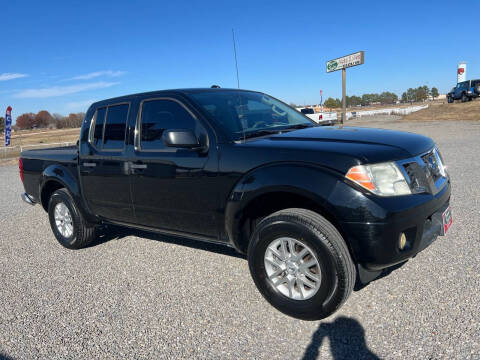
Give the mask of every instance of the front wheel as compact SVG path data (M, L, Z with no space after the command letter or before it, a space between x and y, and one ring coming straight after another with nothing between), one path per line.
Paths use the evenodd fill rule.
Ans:
M449 97L451 96L447 97L447 102L449 103L453 103L454 101L453 97Z
M56 238L60 244L69 249L79 249L88 246L95 238L95 226L86 222L68 191L65 189L59 189L52 194L49 201L48 211L51 228Z
M252 235L248 251L248 259L251 274L258 289L269 303L282 312L293 317L305 320L317 320L327 317L336 311L346 300L353 290L356 276L356 271L345 241L335 227L321 215L309 210L295 208L278 211L263 219L258 225Z
M468 98L465 93L463 95L462 93L461 102L467 102L468 100Z

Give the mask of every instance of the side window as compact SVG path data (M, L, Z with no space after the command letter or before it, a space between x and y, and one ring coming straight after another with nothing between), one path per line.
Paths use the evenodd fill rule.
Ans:
M191 115L184 107L175 101L169 100L152 100L143 102L141 113L140 145L143 150L155 150L166 148L162 141L162 135L165 130L174 129L196 129L196 124L195 120Z
M97 109L95 121L94 126L94 131L93 135L92 140L91 139L93 145L98 148L101 148L102 144L103 129L105 116L106 112L106 108L105 107Z
M106 119L103 145L103 149L112 150L122 150L124 147L127 116L128 116L129 104L121 104L117 105L109 106Z

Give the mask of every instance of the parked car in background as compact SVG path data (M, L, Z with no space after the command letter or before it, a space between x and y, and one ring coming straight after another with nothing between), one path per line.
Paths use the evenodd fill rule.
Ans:
M308 107L300 109L300 112L312 120L321 125L333 125L338 123L338 119L336 113L337 112L329 112L325 113L323 112L315 113L314 109L310 107Z
M322 319L337 311L350 295L356 282L368 283L393 266L409 260L446 232L452 223L449 204L451 191L450 180L433 139L413 133L358 127L322 127L286 104L264 93L234 89L185 89L136 94L96 102L90 106L83 121L78 145L64 148L23 151L19 160L20 177L24 185L23 200L32 205L37 203L47 211L53 233L60 244L69 249L82 249L94 241L96 228L103 224L114 224L230 246L247 257L251 275L261 294L277 309L291 316L311 320ZM227 286L231 276L225 268L214 275ZM233 287L225 290L233 297L241 288ZM33 220L16 226L32 226Z
M471 101L472 99L480 96L480 78L475 80L469 80L462 82L458 83L456 87L452 88L452 89L447 95L447 99L448 103L452 103L456 100L461 100L462 102Z

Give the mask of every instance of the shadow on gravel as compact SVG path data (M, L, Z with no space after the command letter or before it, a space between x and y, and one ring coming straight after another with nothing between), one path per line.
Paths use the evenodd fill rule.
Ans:
M342 359L381 359L367 348L365 337L365 332L361 324L357 320L341 316L337 318L332 323L321 323L313 335L312 339L303 356L302 360L318 359L319 355L319 350L322 345L324 338L328 338L330 342L331 354L333 358L337 360Z
M0 353L0 360L12 360L14 359L10 357L1 352Z
M97 232L97 239L88 247L94 247L113 240L118 240L130 236L135 236L152 240L171 243L177 245L203 250L229 256L246 259L244 255L238 253L233 249L223 245L179 237L169 236L161 234L112 225L100 227Z

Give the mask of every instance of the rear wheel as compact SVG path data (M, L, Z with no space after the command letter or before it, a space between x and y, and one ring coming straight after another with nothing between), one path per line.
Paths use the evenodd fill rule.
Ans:
M49 201L48 211L51 228L56 238L60 244L69 249L79 249L88 246L95 238L95 225L87 223L78 209L74 201L69 193L66 189L59 189L52 194Z
M259 290L268 302L279 310L288 315L305 320L316 320L325 318L337 310L346 300L352 291L355 281L356 273L354 265L345 242L336 228L322 216L314 212L303 209L285 209L277 212L263 219L258 225L252 235L248 251L248 259L251 274Z

